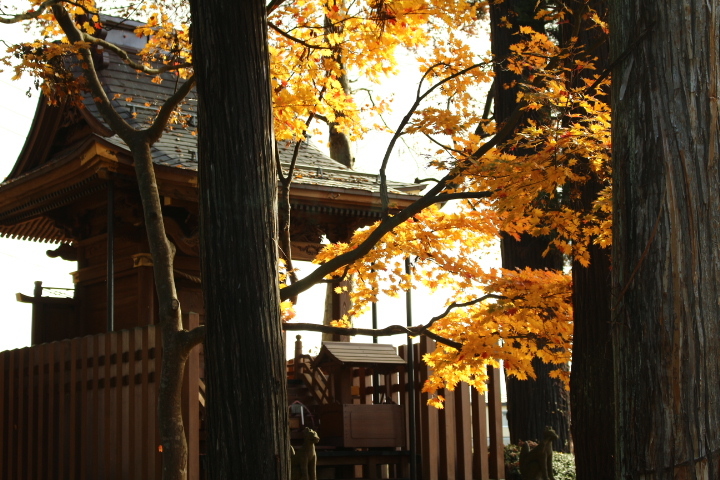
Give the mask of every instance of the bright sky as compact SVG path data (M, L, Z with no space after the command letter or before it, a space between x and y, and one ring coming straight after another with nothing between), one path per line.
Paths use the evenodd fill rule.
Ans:
M34 281L42 281L45 287L73 287L70 273L77 268L75 263L47 257L45 252L56 247L46 244L0 238L0 351L30 345L31 305L18 303L14 297L17 292L32 296ZM31 99L25 94L33 84L27 77L19 81L11 81L12 73L7 68L0 75L0 141L3 147L0 156L0 182L10 172L22 148L31 123L38 96L33 88ZM420 75L416 65L409 60L400 66L401 75L384 83L383 90L396 96L394 115L385 118L391 126L396 125L414 99L414 89L407 86L415 84ZM414 153L413 149L400 141L388 170L388 177L394 180L412 182L417 177L427 177L424 166L427 160ZM356 145L356 169L377 174L390 134L386 133L374 133ZM319 286L300 296L296 321L305 322L322 322L325 286ZM414 324L423 323L444 310L444 297L423 291L414 291L413 312ZM381 327L393 324L405 324L405 297L396 299L381 299L378 309ZM22 27L0 25L0 40L12 45L23 37ZM302 334L306 347L319 344L320 335L307 332ZM355 326L367 328L371 326L370 315L355 320ZM398 345L405 342L404 336L395 336L384 341ZM296 332L291 333L288 348L291 356ZM367 337L359 337L354 341L367 342L372 341ZM313 268L306 264L304 269Z

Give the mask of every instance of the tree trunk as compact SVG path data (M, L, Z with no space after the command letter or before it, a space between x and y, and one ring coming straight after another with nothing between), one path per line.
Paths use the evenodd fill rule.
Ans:
M572 417L571 427L575 457L577 480L605 480L614 478L615 466L614 422L608 420L615 417L612 370L613 364L610 321L610 251L597 245L589 245L590 263L586 268L576 261L572 263L574 323L570 400ZM584 19L586 5L583 0L576 0L567 4L573 11L572 21L561 28L563 42L566 46L574 35L578 35L577 44L595 58L595 70L589 71L587 76L599 74L609 65L609 49L604 32ZM579 211L591 211L593 203L603 186L595 177L577 187L580 196L573 208ZM601 19L607 19L607 0L592 0L587 5L598 13ZM584 174L593 173L586 159L578 159L578 167ZM574 26L578 22L582 22L580 29L576 31ZM583 76L578 75L577 82L582 82Z
M720 58L718 50L720 24L718 0L685 0L653 2L631 0L611 3L611 58L619 59L613 70L614 215L612 289L613 340L616 388L617 479L720 479L720 393L720 321L720 176L718 169L720 146L718 91L720 84Z
M234 2L215 0L192 0L191 5L193 24L193 57L198 82L199 158L203 287L207 319L206 359L209 478L283 480L289 479L289 448L284 351L280 325L277 253L277 175L275 164L265 7L261 0Z
M570 451L569 398L561 382L549 376L549 372L558 367L545 364L537 358L532 362L537 376L537 380L520 380L506 375L507 412L510 441L516 444L521 440L542 440L545 426L551 426L559 436L553 448L558 451ZM505 87L518 79L517 75L504 68L504 60L510 53L510 46L519 40L517 34L521 25L530 26L539 31L543 30L543 23L534 20L534 11L537 3L533 0L510 0L490 6L492 42L492 53L497 63L495 67L496 80L494 84L494 113L496 122L500 124L509 117L516 105L517 87L506 89ZM503 268L539 268L562 269L562 257L557 254L542 255L547 246L549 240L525 235L518 241L504 234L501 241ZM512 22L512 28L500 26L503 16Z

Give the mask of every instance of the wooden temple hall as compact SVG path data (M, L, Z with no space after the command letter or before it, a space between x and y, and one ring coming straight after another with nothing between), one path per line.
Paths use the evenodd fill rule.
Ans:
M68 102L52 107L41 97L25 146L9 176L0 185L0 236L52 244L46 254L76 263L73 290L59 292L39 283L19 287L18 301L32 303L31 347L0 352L0 479L159 479L162 462L156 423L161 351L152 269L139 195L128 147L104 125L90 97L79 107ZM453 392L446 392L447 408L441 411L426 407L426 397L418 393L428 371L417 359L433 346L427 340L414 345L416 362L409 366L407 351L387 345L325 342L316 358L304 354L300 338L296 339L294 358L288 361L289 414L294 442L300 445L304 426L318 431L318 478L410 478L411 450L419 466L414 476L423 480L504 478L498 379L495 375L486 398L462 384ZM381 215L377 176L364 174L333 161L311 143L302 143L291 191L293 258L311 260L325 237L333 241L346 241L355 229L372 223ZM182 109L191 121L167 131L152 151L168 237L178 249L175 264L178 293L188 329L204 321L199 262L195 98L191 95ZM118 111L130 123L141 127L151 119L159 102L173 93L178 80L168 73L160 85L142 77L106 53L96 69ZM189 479L204 479L204 374L201 348L196 348L189 359L183 393L184 416L190 452ZM137 53L146 40L133 34L134 22L104 18L107 39ZM400 208L417 198L419 185L389 182L391 202ZM278 143L281 162L288 166L294 145ZM341 311L343 299L334 296L334 310ZM415 400L415 417L410 419L408 406ZM412 385L407 379L411 365L415 373Z

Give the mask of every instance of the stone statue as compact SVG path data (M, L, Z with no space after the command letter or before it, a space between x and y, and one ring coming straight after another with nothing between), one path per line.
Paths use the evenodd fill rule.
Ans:
M319 443L319 437L315 431L306 427L303 431L303 445L296 450L291 447L291 480L316 480L316 469L317 457L315 449L315 444Z
M526 442L520 451L519 466L523 480L554 480L554 476L552 466L552 458L553 454L552 447L552 442L559 438L552 428L546 427L543 440L531 450Z

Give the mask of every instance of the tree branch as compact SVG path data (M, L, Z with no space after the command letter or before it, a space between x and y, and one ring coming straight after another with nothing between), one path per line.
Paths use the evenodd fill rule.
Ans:
M180 332L182 342L184 346L188 352L193 348L198 345L205 341L206 333L206 325L201 325L189 331L184 331Z
M83 40L89 43L100 46L109 50L116 54L123 62L132 68L140 72L152 75L158 75L167 72L187 68L191 68L193 64L187 63L172 65L165 65L159 68L150 68L142 64L131 59L128 53L123 49L114 44L93 36L85 32L81 32Z
M27 20L38 18L41 15L48 9L53 7L58 4L60 0L46 0L39 5L38 5L37 9L33 10L20 14L13 15L8 18L4 18L0 17L0 23L7 24L12 24ZM3 12L0 15L8 15Z
M305 41L294 36L284 31L271 22L268 21L268 26L273 30L296 43L297 43L310 49L314 49L333 50L333 48L324 46L314 45L310 44Z
M389 326L381 329L347 328L316 324L304 323L289 323L283 323L282 328L287 331L311 331L330 334L354 336L356 335L379 336L389 336L403 334L407 334L413 336L425 335L439 342L459 350L462 350L462 344L438 335L426 330L424 325L409 327L398 325Z
M429 95L438 88L450 81L474 69L485 65L485 63L479 63L466 68L455 73L445 78L437 83L421 94L420 89L423 82L432 70L441 64L435 65L425 72L419 84L415 101L406 114L400 123L393 136L386 150L380 169L380 193L383 218L387 217L389 208L389 200L387 186L386 170L390 155L394 148L395 144L412 117L420 103Z
M100 113L111 129L128 143L128 139L137 134L137 131L123 119L113 107L105 92L97 75L91 53L88 48L79 48L84 63L81 67L88 83L95 102ZM57 3L52 3L52 11L60 26L71 44L84 41L83 33L79 31L65 8Z
M196 82L193 74L176 90L172 96L165 100L151 126L144 131L150 144L154 143L161 137L165 127L172 113L178 105L188 94Z

